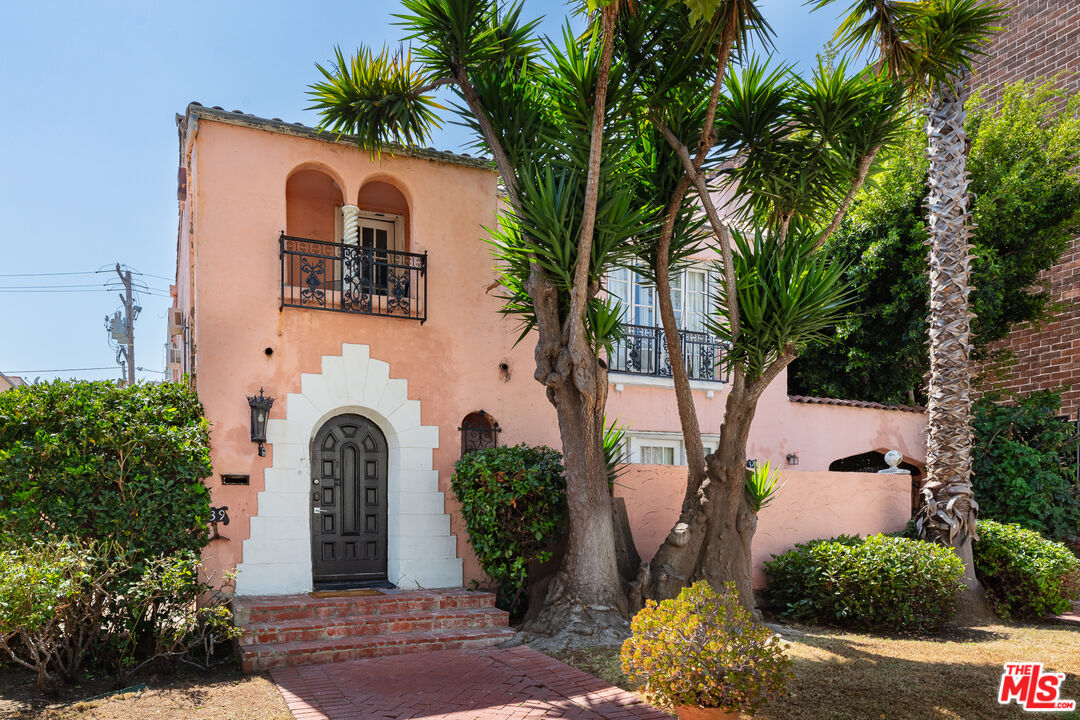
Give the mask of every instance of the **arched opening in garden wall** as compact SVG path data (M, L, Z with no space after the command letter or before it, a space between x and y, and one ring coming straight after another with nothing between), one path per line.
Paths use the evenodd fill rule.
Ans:
M290 239L286 241L287 249L315 257L333 254L330 247L318 244L340 242L342 230L342 216L340 210L343 203L343 192L337 181L324 171L313 168L303 168L291 173L286 182L286 222L285 233ZM302 266L305 255L290 255L285 271L287 282L291 285L300 285L303 281Z
M878 451L871 451L834 460L827 469L832 472L855 472L876 473L890 467L885 460L885 453ZM911 473L911 503L913 516L919 507L919 490L924 478L924 470L921 466L903 461L897 467L907 470Z

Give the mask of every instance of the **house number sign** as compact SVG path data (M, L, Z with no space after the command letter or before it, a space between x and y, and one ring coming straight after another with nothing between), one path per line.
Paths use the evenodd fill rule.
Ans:
M230 522L230 519L228 513L228 506L223 506L221 507L211 507L211 512L210 523L215 524L220 523L227 526Z

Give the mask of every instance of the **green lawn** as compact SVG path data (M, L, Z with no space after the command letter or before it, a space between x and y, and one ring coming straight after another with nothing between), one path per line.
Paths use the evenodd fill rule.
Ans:
M798 627L805 635L790 641L789 655L794 659L795 678L785 699L761 709L754 717L770 720L978 720L984 718L1016 718L1033 716L1015 705L999 706L996 695L1004 662L1041 661L1046 669L1066 673L1061 698L1080 701L1080 624L1030 625L993 625L950 631L941 637L925 638L872 635L820 628ZM632 691L620 670L616 649L597 649L560 654L559 659ZM1080 713L1047 712L1037 714L1045 719L1080 720Z

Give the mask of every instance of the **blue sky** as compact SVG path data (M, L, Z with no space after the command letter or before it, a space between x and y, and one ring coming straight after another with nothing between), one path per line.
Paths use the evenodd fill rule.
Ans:
M140 272L142 312L136 324L136 356L140 379L162 378L168 288L175 264L177 138L174 117L191 101L314 125L318 119L306 108L306 86L318 78L313 62L326 62L335 43L350 51L359 45L397 44L400 32L390 16L398 3L379 0L313 3L278 0L175 3L158 0L8 3L0 30L0 183L0 370L49 379L56 377L113 378L119 374L103 328L103 317L120 307L118 297L101 284L116 277L111 268L118 262ZM776 33L776 55L806 67L836 28L836 12L809 13L800 0L759 0ZM557 32L567 11L561 0L525 0L527 16L546 15L545 32ZM466 139L461 129L449 124L433 140L437 147L459 150ZM84 273L26 277L30 273Z

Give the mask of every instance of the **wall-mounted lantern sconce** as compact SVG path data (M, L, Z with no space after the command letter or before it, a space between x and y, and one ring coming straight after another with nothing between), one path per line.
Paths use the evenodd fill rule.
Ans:
M753 470L757 468L757 459L747 459L746 464L746 469Z
M794 466L798 466L800 462L799 454L795 453L790 453L786 455L786 460L788 464Z
M258 443L258 456L265 456L266 429L269 413L274 401L273 397L264 396L262 387L258 396L247 396L251 412L250 427L250 438L252 442Z

